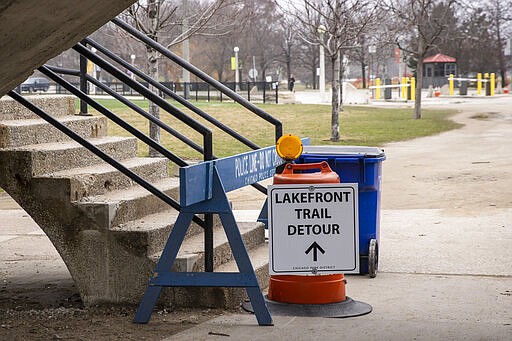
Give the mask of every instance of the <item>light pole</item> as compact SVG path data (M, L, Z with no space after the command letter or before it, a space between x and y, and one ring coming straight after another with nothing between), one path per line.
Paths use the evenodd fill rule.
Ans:
M134 69L135 65L135 60L136 56L135 54L131 54L130 57L131 61L131 65ZM131 72L131 77L134 81L135 78L135 76L134 72Z
M93 64L92 71L92 77L96 79L97 79L97 68L96 64ZM93 84L91 84L91 93L97 94L96 93L96 86ZM91 48L91 52L95 54L97 51L97 49L93 47Z
M370 67L369 74L370 84L371 86L373 67L374 69L374 57L373 57L376 52L376 46L374 45L369 45L368 47L368 51L370 55Z
M319 89L321 94L325 94L325 55L323 43L323 36L326 31L326 27L324 25L320 25L317 30L320 35L320 39L322 43L320 44L320 48L319 65L320 63L319 72Z
M239 66L238 57L239 47L237 46L235 46L233 50L235 54L235 88L237 92L239 89L239 74L238 70Z

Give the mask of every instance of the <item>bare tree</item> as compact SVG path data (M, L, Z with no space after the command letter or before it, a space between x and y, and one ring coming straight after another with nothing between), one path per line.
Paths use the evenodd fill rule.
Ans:
M281 59L285 65L287 74L287 78L290 79L292 74L292 64L293 56L296 51L298 41L297 30L297 24L296 20L292 17L287 17L283 16L283 21L282 19L280 23L281 43L280 47L282 52Z
M295 55L295 59L300 66L301 64L306 71L311 79L312 89L318 89L317 78L317 70L319 63L319 48L317 45L307 44L299 44Z
M492 31L492 20L488 12L481 7L475 8L467 8L463 21L461 23L457 41L450 46L453 48L458 48L459 52L453 51L453 55L457 57L458 68L463 72L487 72L491 70L499 69L497 53L498 53ZM481 51L486 51L485 55Z
M400 49L411 55L417 61L416 72L417 77L414 116L417 120L421 118L421 93L423 77L423 60L431 50L435 48L443 39L443 34L448 26L446 17L451 14L450 10L455 4L457 0L389 0L383 4L385 10L389 10L396 18L396 24L403 29L397 31L396 42ZM409 43L403 43L409 39Z
M230 64L230 58L233 54L233 49L235 45L233 34L218 36L213 37L199 36L192 38L195 44L201 48L194 50L193 57L195 65L201 68L215 78L222 82L230 79L234 79L234 75L230 72L228 72Z
M276 5L273 0L243 0L243 16L245 20L244 26L238 38L238 44L242 58L246 64L252 65L253 63L258 66L260 73L259 79L264 79L268 68L277 62L280 56L280 46L282 37L280 35L282 16L277 9Z
M210 2L192 1L183 2L175 0L141 0L128 8L121 16L126 21L130 23L154 40L168 47L170 47L183 42L192 36L204 31L207 32L213 28L208 26L213 16L222 8L231 4L230 0L215 0ZM146 44L147 71L149 76L156 80L159 80L159 65L160 55L155 49ZM160 128L155 124L150 122L149 131L151 139L160 142ZM150 101L149 106L149 113L158 119L160 116L159 107ZM159 156L159 153L150 147L149 156ZM216 21L213 25L217 31L222 23ZM156 92L156 88L150 86L151 91ZM185 3L186 7L180 6Z
M319 1L305 0L301 8L292 1L287 7L295 9L290 12L300 23L305 29L305 34L300 38L313 45L323 45L326 55L331 60L332 66L331 70L332 76L332 95L331 102L332 106L331 119L331 141L340 141L339 114L342 109L342 98L340 82L342 75L341 70L342 54L345 50L357 47L358 38L363 34L377 10L377 5L375 1L367 0L325 0Z
M506 78L507 64L505 58L504 48L505 46L504 37L505 30L510 29L510 25L512 22L512 1L500 0L489 0L486 6L487 10L490 14L493 25L492 26L492 32L495 38L496 47L498 55L498 59L499 69L502 83L502 87L506 85Z

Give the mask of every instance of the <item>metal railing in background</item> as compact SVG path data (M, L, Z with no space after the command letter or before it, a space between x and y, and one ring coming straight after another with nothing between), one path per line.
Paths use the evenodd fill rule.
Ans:
M161 85L169 89L181 97L189 101L224 102L230 99L223 93L205 82L191 82L187 83L171 82L160 82ZM277 82L249 82L239 82L237 93L252 103L279 103L279 87ZM107 81L101 80L102 84L122 96L139 96L141 95L121 81ZM48 90L43 92L50 94L71 94L67 90L58 83L50 82ZM89 86L86 93L94 95L108 95L108 92L97 85L93 90ZM221 82L225 86L232 89L236 89L236 83L232 82ZM70 82L76 87L80 87L80 83ZM148 87L148 82L140 81L144 86ZM165 99L169 97L164 94ZM188 87L188 91L184 90ZM30 91L23 91L27 93Z

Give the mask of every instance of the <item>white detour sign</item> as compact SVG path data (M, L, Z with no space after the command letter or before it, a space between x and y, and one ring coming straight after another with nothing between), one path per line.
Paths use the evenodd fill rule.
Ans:
M340 184L299 184L271 185L268 190L269 210L269 271L271 275L289 274L358 273L359 269L358 187L357 183L344 183Z

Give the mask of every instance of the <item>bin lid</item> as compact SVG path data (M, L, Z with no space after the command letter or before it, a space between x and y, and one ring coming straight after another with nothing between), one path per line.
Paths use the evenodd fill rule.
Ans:
M384 150L377 147L355 146L304 146L303 150L303 154L308 154L329 155L336 156L340 155L347 156L353 155L358 156L362 156L370 158L384 157L385 155Z

